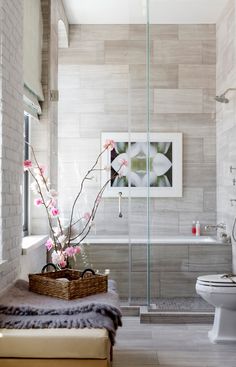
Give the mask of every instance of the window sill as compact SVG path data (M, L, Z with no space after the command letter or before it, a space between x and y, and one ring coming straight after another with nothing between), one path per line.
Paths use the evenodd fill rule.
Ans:
M0 271L4 271L7 265L7 260L0 260Z
M26 255L31 251L36 249L41 246L45 244L45 243L49 237L48 235L31 235L23 238L22 243L22 255Z

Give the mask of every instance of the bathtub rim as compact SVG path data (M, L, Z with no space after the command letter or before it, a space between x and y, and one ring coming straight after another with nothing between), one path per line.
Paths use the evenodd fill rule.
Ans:
M171 246L178 245L217 245L232 246L232 243L226 243L222 241L215 236L202 236L196 237L192 236L161 236L157 238L150 238L150 245L173 245ZM105 237L103 238L98 236L94 237L88 238L83 241L83 244L100 245L146 245L149 241L145 238L135 238L121 237L113 238Z

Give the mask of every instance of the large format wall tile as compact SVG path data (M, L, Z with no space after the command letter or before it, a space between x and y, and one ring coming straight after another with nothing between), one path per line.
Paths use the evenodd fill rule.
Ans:
M193 164L186 163L184 166L184 186L189 187L213 187L216 183L216 168L215 163L191 163Z
M85 138L89 136L91 138L95 138L100 137L102 132L107 132L111 131L111 124L115 124L113 125L116 126L116 132L128 132L128 114L123 112L119 113L115 112L113 113L95 113L97 114L89 113L85 113L80 115L79 128L81 138Z
M149 202L150 216L150 233L152 237L163 235L190 234L192 220L199 218L203 224L216 223L215 200L216 185L215 156L215 66L216 54L214 25L150 25L151 42L150 89L150 132L182 132L184 140L183 173L184 185L182 198L154 198ZM84 173L101 148L101 132L147 132L146 55L146 25L134 25L72 25L70 31L70 48L61 49L59 55L59 133L60 171L65 173L58 189L62 190L63 213L68 214L72 198L76 193L76 184L79 179L77 172ZM118 218L118 198L103 198L91 233L95 236L115 238L129 235L133 238L144 238L147 234L147 198L132 198L129 204L127 200L123 201L123 219ZM227 111L227 132L221 127L219 134L224 141L218 153L223 157L225 164L221 164L226 175L230 160L234 158L224 154L228 143L234 146L226 136L234 126L234 101ZM83 210L92 204L93 198L100 186L99 173L95 172L95 179L86 184L86 194L79 210ZM229 39L221 49L226 55L227 70L232 70L232 61L229 50L231 44ZM134 272L134 283L140 281L145 291L146 279ZM158 260L154 260L153 265L159 295L160 273L155 273ZM181 267L181 260L177 253L176 262L170 264L173 270ZM124 277L121 288L124 295L128 290L127 277ZM135 265L145 268L146 258L138 260ZM161 265L163 270L170 257L167 253ZM224 191L224 201L229 200L229 194ZM76 172L76 179L70 179L71 172ZM224 181L222 176L218 181L221 186ZM224 75L220 80L226 79L230 75ZM114 277L120 277L117 269ZM135 284L133 291L138 295ZM221 208L225 204L221 199ZM145 297L144 290L141 297Z
M211 89L215 88L216 79L215 76L216 74L215 65L181 65L183 64L179 65L179 88L209 88Z
M151 74L150 87L153 88L178 88L178 65L156 65L152 64L150 68L150 76ZM130 65L130 88L142 88L146 89L147 85L146 84L147 74L146 65L140 65Z
M90 24L88 25L84 24L80 26L81 28L81 40L90 41L94 41L94 40L98 41L111 40L128 40L129 38L129 30L130 26L128 25L118 25L114 24L111 28L110 26L108 32L108 26L106 25Z
M184 271L188 271L188 245L157 245L153 244L155 245L151 245L150 253L151 261L151 272L159 272ZM146 246L142 245L132 245L132 271L136 271L143 272L147 271L146 260L145 262L147 250Z
M154 40L153 43L153 63L156 64L202 64L202 43L199 41L170 41L162 40L164 41Z
M100 41L80 41L76 43L76 48L71 48L71 47L67 49L67 52L63 51L66 49L59 49L59 53L60 63L63 64L103 64L104 62L104 42Z
M150 24L150 36L152 40L178 40L178 34L179 28L178 30L178 25L174 24L165 25L157 24Z
M183 193L183 197L179 198L154 198L153 202L153 206L154 205L152 214L153 216L155 212L157 217L163 215L159 212L166 211L173 211L179 213L188 211L197 212L202 212L204 203L203 192L203 188L196 188L184 187Z
M199 25L179 25L179 39L182 40L215 40L216 38L216 26L213 24L203 24Z
M171 113L171 111L175 111L175 113L202 113L203 111L202 101L203 97L203 93L201 89L154 89L154 113Z
M183 146L184 154L183 161L186 162L196 162L194 163L203 162L204 160L204 153L203 148L204 140L203 138L199 138L191 137L192 138L186 137L184 135L184 142Z
M215 65L216 63L216 42L214 41L203 41L202 44L202 63L204 64Z
M223 246L222 245L206 246L199 245L197 246L193 246L189 248L189 271L207 271L227 273L232 271L232 247L227 245ZM211 261L208 260L211 259Z
M104 41L105 55L105 63L108 64L146 64L146 41L136 41Z

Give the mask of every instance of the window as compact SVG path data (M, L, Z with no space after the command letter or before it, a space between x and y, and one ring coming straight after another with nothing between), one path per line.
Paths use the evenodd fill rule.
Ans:
M29 175L28 171L24 171L23 184L23 236L27 236L29 233ZM24 160L30 159L29 158L29 147L27 143L29 143L29 115L24 114L24 142L25 140L24 147Z

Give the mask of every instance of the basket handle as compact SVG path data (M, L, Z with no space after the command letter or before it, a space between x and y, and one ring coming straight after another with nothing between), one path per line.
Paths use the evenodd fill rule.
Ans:
M95 271L92 269L88 268L86 269L82 272L81 277L83 278L86 272L90 272L94 275L95 275Z
M52 266L55 270L56 272L57 270L57 266L56 268L55 264L52 263L48 263L42 268L41 273L44 273L46 269L48 266Z

